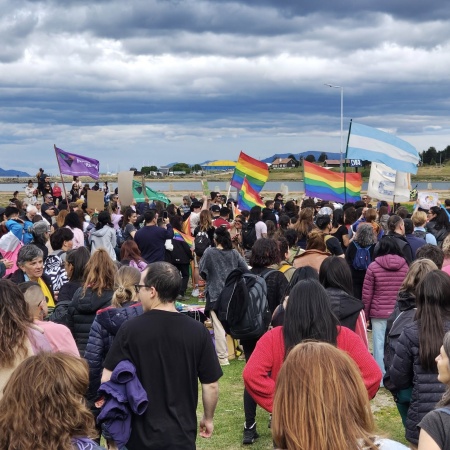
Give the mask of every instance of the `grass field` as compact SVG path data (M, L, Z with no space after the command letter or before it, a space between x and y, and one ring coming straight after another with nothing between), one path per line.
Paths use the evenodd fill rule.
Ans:
M246 447L241 444L244 420L243 401L243 388L242 373L245 363L244 361L232 360L229 366L222 367L224 374L220 381L220 395L214 421L215 427L212 439L203 439L198 436L197 449L238 449ZM404 430L396 407L389 392L382 388L371 403L378 430L381 435L406 444L404 437ZM273 449L271 431L268 427L269 415L266 411L257 407L257 427L260 438L252 445L251 449ZM198 417L200 421L202 414L201 400L199 400Z
M246 361L230 360L230 365L222 367L224 375L219 382L220 393L214 421L215 429L212 439L197 438L197 449L231 450L250 447L241 445L242 439L244 419L243 400L243 392L244 386L242 378L242 373ZM404 429L392 396L386 389L380 389L376 396L371 402L371 407L374 414L378 432L381 435L406 444L408 442L404 438ZM257 411L257 429L260 437L250 448L257 450L262 449L273 449L271 431L268 427L269 413L258 406ZM202 416L202 403L200 394L197 415L199 421ZM196 299L192 298L185 303L196 304ZM199 384L199 391L201 394L201 388ZM371 340L371 332L368 339Z

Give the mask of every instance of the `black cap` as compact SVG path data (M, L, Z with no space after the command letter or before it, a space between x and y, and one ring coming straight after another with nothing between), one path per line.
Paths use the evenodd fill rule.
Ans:
M214 212L220 213L220 209L221 209L219 205L212 205L210 209L213 213Z

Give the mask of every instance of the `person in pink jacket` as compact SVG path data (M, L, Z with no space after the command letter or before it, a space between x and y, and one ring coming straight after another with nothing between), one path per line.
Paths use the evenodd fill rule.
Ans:
M315 340L329 343L346 352L357 364L367 390L368 397L373 398L378 390L381 379L381 372L372 356L359 336L349 329L338 325L338 320L332 311L328 295L322 285L316 279L306 279L298 282L290 292L283 326L274 328L263 335L258 342L244 369L243 376L246 389L257 403L267 411L272 412L273 400L277 376L286 357L292 348L299 343L306 340Z
M18 285L23 294L28 307L28 311L33 322L44 331L44 335L54 352L59 351L80 357L79 352L71 332L65 325L43 320L48 314L48 310L44 295L38 283L31 281Z
M384 349L385 335L388 317L392 314L396 303L397 295L409 268L408 264L395 240L388 237L380 239L377 256L373 262L368 267L364 280L362 296L365 312L367 320L371 319L372 325L373 349L374 357L384 376L385 372L383 357L384 357Z

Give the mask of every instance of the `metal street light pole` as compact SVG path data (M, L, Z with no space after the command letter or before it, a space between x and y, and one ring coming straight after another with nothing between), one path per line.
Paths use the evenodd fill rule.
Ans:
M324 85L328 86L328 87L340 89L341 99L341 122L340 141L340 171L342 174L343 168L343 94L344 88L341 86L333 85L325 83Z

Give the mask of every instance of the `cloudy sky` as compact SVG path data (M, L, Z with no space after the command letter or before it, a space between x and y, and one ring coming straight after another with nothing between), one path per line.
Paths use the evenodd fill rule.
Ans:
M392 132L412 143L420 151L434 145L439 150L450 144L450 37L448 26L450 2L442 0L377 0L317 0L313 2L286 0L130 0L126 1L106 0L0 0L0 167L25 170L34 174L39 166L51 173L58 172L52 146L100 159L102 170L116 171L149 164L162 165L175 161L195 163L216 159L236 159L240 150L260 159L278 153L312 150L340 151L340 90L323 86L326 82L344 87L344 131L348 130L350 119Z

